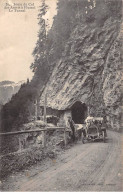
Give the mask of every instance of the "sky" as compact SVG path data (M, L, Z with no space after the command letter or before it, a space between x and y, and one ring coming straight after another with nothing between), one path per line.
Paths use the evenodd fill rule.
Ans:
M40 3L40 0L0 0L0 81L7 80L17 82L24 80L25 80L26 82L27 78L31 79L33 75L32 71L30 70L30 66L33 61L33 57L32 54L34 47L35 49L35 44L37 40L37 34L39 29L37 17ZM11 12L10 13L8 9L5 9L5 4L8 3L13 6L13 3L19 3L23 5L25 3L29 3L35 6L35 9L28 9L27 8L25 12ZM50 26L52 23L52 19L53 17L56 13L56 0L46 0L46 2L49 6L50 7L48 13L47 11L47 16L50 20Z

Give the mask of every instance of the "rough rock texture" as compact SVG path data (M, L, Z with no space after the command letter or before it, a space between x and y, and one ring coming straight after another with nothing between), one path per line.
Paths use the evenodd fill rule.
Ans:
M19 90L21 86L24 82L25 81L21 81L17 83L10 81L3 81L1 82L0 83L0 104L5 104L6 103L11 99L12 95L16 94Z
M92 24L87 26L85 25L78 25L73 31L67 43L66 43L64 52L59 62L55 67L44 91L41 97L41 106L44 102L44 96L47 91L47 105L52 108L60 110L64 110L71 106L74 101L79 100L82 102L87 104L90 108L90 114L94 116L107 116L108 123L113 129L120 130L121 112L121 70L121 36L120 32L121 26L120 21L109 18L102 27L96 27Z

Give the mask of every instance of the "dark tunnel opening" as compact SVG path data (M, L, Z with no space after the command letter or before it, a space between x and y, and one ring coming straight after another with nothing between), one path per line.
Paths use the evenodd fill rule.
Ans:
M72 117L73 121L77 124L83 124L87 116L87 108L86 104L82 104L82 103L78 101L76 102L75 102L71 108L72 113Z

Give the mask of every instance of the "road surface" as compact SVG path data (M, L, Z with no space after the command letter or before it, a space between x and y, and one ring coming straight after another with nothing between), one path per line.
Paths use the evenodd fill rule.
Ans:
M108 131L108 139L106 143L100 142L96 142L83 144L79 142L65 151L60 154L56 159L43 162L40 164L35 165L28 170L18 173L12 175L3 182L2 187L2 191L122 191L122 182L121 157L122 159L121 150L122 146L121 138L121 134L119 133Z

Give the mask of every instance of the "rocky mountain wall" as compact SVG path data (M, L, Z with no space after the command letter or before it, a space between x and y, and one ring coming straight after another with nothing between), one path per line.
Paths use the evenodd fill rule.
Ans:
M90 109L90 115L95 116L106 116L108 126L117 131L121 129L121 89L121 82L122 68L121 64L122 60L121 46L122 48L121 35L121 22L115 19L110 18L105 21L104 26L98 27L94 24L84 25L78 24L73 31L67 43L66 43L64 52L59 62L55 67L44 91L41 97L41 104L43 104L44 100L45 93L47 93L47 106L55 109L62 110L66 109L75 101L79 100L87 105Z

